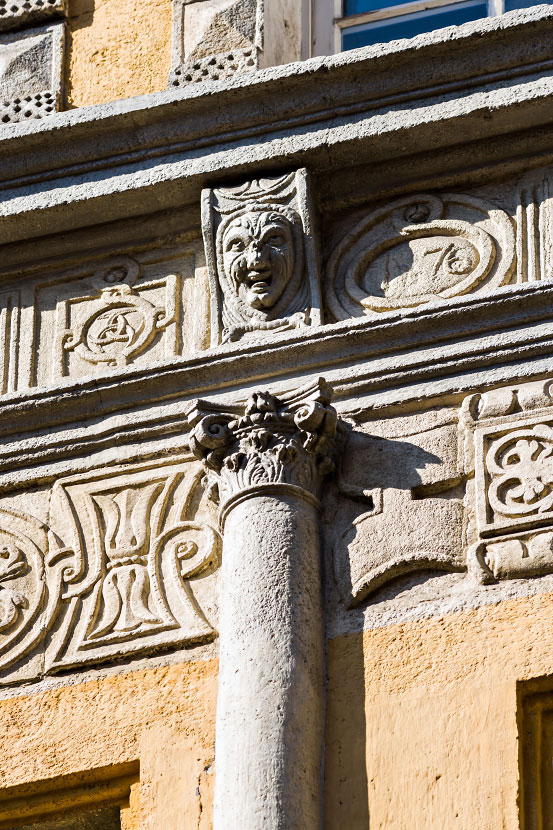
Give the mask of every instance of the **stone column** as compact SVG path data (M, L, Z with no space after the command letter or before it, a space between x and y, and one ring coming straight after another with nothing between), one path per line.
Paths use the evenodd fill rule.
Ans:
M201 402L190 414L193 451L204 461L212 487L218 491L223 542L223 559L221 581L219 688L216 727L216 772L214 830L317 830L321 827L325 692L324 633L318 512L320 487L325 476L333 469L332 455L337 420L327 385L321 382L314 388L283 401L267 393L254 393L241 412L218 411Z

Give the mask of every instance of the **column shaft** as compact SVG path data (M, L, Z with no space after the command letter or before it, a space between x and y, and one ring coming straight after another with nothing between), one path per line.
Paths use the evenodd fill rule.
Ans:
M319 526L316 506L294 493L266 494L239 500L228 512L225 523L221 588L219 685L216 731L216 776L214 829L220 830L317 830L321 827L323 735L324 727L324 632L321 591Z

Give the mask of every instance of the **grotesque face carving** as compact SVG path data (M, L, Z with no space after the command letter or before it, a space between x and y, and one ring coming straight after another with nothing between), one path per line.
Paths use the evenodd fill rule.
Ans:
M250 211L231 221L224 231L222 242L223 263L226 277L242 301L251 308L257 310L271 310L282 296L292 276L294 268L294 249L292 224L286 216L275 211Z

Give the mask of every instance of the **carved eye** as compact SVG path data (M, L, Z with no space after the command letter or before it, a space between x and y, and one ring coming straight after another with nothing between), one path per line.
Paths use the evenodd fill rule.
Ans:
M285 240L283 235L279 233L272 233L268 238L267 242L271 245L275 247L279 247L285 244Z
M229 240L229 242L227 245L227 250L234 252L242 252L245 248L245 244L243 240L239 239Z

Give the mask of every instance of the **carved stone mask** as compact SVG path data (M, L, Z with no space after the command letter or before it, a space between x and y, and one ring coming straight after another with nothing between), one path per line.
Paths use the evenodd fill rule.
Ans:
M244 304L253 309L262 311L271 309L282 296L293 275L295 262L293 229L290 220L282 214L272 210L258 212L250 211L231 221L224 231L222 241L223 262L226 278Z

